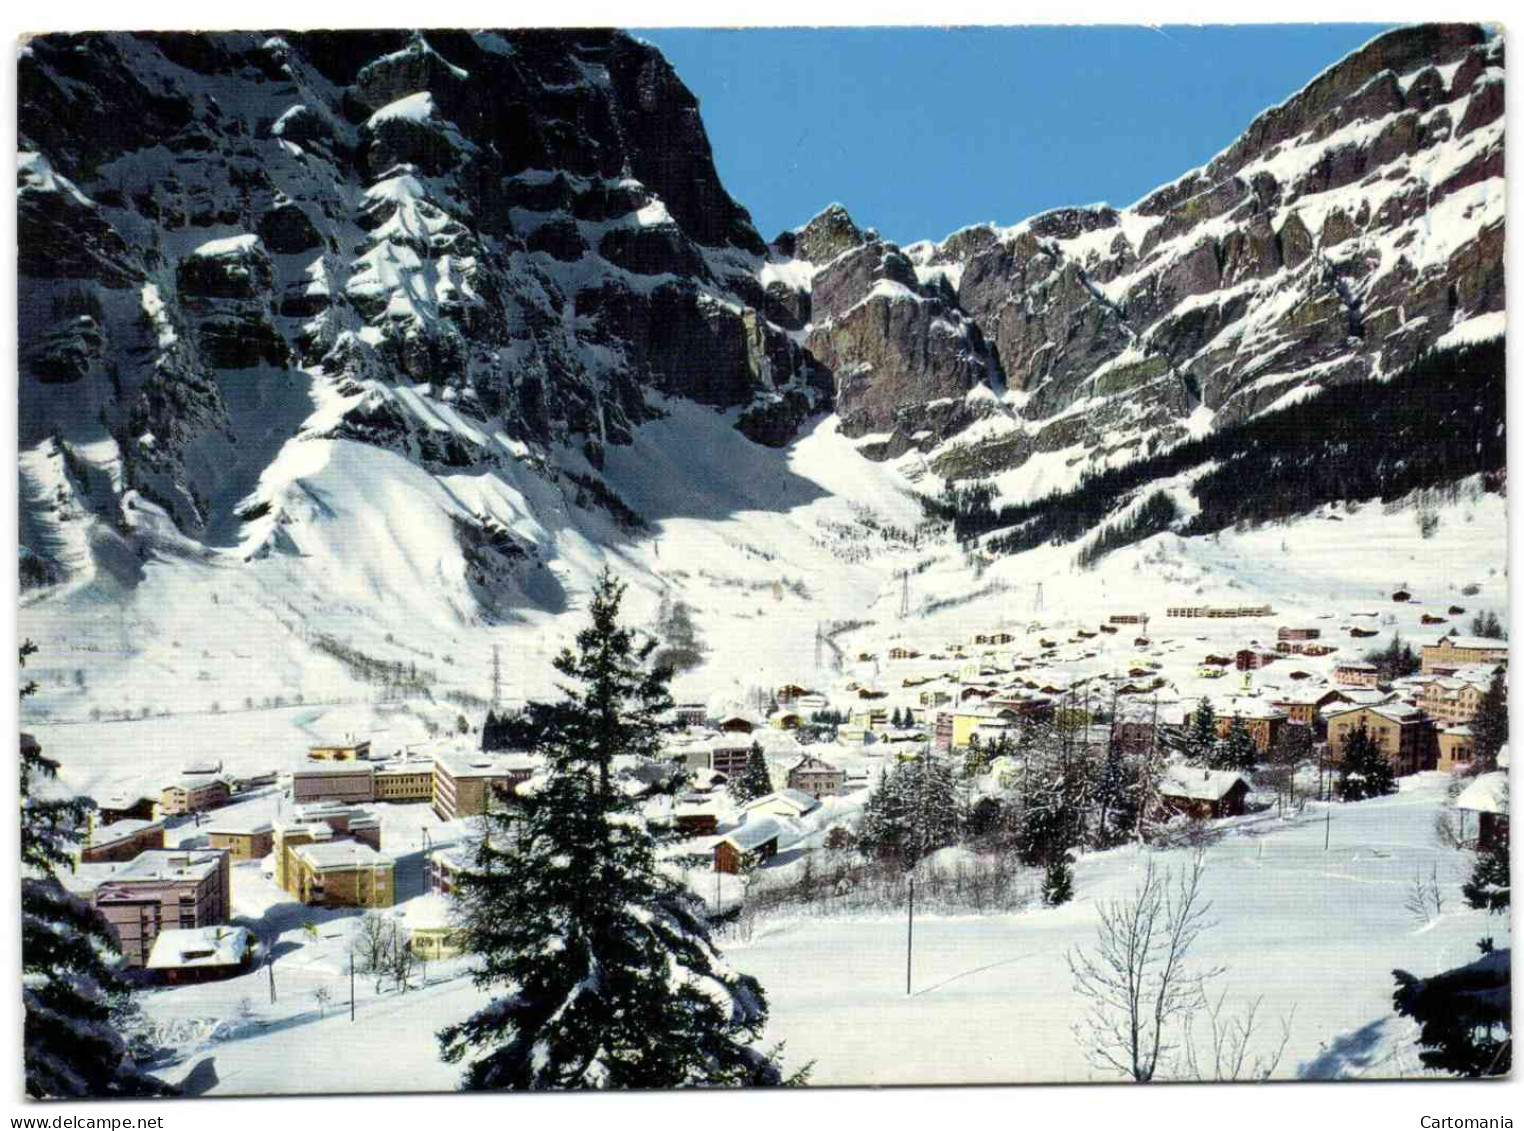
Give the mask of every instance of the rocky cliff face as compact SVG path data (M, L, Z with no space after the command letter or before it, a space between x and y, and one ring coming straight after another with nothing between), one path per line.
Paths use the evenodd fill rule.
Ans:
M427 470L487 468L552 444L579 448L594 467L656 409L653 392L739 411L739 427L762 442L785 443L799 420L829 404L830 385L792 337L774 322L757 275L767 248L718 180L695 100L657 52L618 32L488 33L93 34L40 36L23 47L19 64L22 449L56 436L85 470L72 487L103 508L108 532L129 492L163 509L183 534L216 546L240 541L247 516L280 508L260 482L283 443L297 436L360 439L403 454Z
M1394 373L1456 324L1503 308L1503 45L1471 26L1423 26L1382 36L1261 117L1221 155L1128 208L1061 208L1008 228L980 226L902 249L859 227L839 205L766 245L718 180L695 100L656 51L614 31L51 35L30 40L19 58L20 427L24 540L34 578L54 581L95 561L128 583L151 554L259 556L294 548L293 524L322 521L325 506L299 482L303 440L352 440L403 458L427 486L524 469L556 490L535 506L597 506L630 525L598 471L671 396L714 407L754 442L787 445L811 416L833 409L861 455L880 461L920 451L932 473L956 477L1010 470L1041 451L1068 461L1120 459L1343 382ZM463 506L449 485L455 534L479 592L536 564L530 521ZM549 583L522 579L517 598L534 602Z
M1395 373L1462 320L1503 309L1503 43L1472 26L1433 25L1390 32L1329 69L1285 103L1268 111L1216 159L1122 211L1105 205L1055 210L1008 228L977 227L901 250L864 236L838 207L776 242L777 254L794 257L800 294L814 290L804 342L834 376L843 429L874 438L860 450L877 458L920 448L940 475L984 474L1018 466L1036 452L1066 452L1069 459L1124 459L1197 430L1244 418L1332 384Z

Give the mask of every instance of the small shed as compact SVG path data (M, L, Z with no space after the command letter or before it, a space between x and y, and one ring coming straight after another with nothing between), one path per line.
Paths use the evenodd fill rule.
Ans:
M765 817L758 820L749 820L714 844L714 871L727 874L738 874L746 867L764 862L778 853L782 829L777 821Z
M820 800L796 788L787 788L757 798L745 806L745 812L749 814L762 814L787 817L801 817L820 807Z
M1474 812L1479 816L1475 846L1480 849L1489 848L1507 838L1509 817L1508 774L1504 769L1479 775L1456 799L1454 806L1463 813Z

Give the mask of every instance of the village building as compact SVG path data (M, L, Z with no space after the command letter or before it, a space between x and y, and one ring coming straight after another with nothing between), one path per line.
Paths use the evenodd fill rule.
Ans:
M1483 850L1505 842L1508 836L1509 816L1508 775L1505 769L1479 775L1456 799L1456 809L1463 813L1475 813L1477 817L1477 833L1475 839L1475 848Z
M471 868L475 849L465 845L457 845L429 853L427 864L427 886L429 892L451 896L457 890L460 876Z
M795 818L803 816L819 808L821 803L816 797L795 788L786 788L758 798L748 803L743 810L748 815L757 814Z
M918 696L918 703L923 708L936 708L951 703L953 698L949 691L933 689L920 692Z
M1235 665L1238 671L1248 671L1257 670L1273 662L1279 658L1276 653L1253 648L1239 649L1235 655Z
M124 819L105 824L98 824L91 828L87 842L79 850L79 862L88 864L124 862L133 859L143 852L164 848L164 825L155 821Z
M231 795L228 784L217 776L189 775L165 786L160 794L159 811L160 816L176 816L208 811L226 805Z
M374 776L374 800L398 803L429 802L433 800L434 763L432 758L405 758L376 765Z
M685 798L677 799L672 809L671 818L672 826L677 832L689 837L715 835L718 827L718 814L712 802L702 797Z
M792 704L801 712L810 713L824 711L830 708L830 702L826 696L816 693L810 693L797 697Z
M687 727L702 727L706 721L708 713L706 705L702 703L689 702L676 705L675 716L679 725Z
M188 929L226 924L231 913L229 856L218 850L150 850L125 863L113 865L113 873L95 887L94 901L129 966L145 966L160 931L172 928Z
M786 683L775 689L774 697L780 705L790 705L800 698L809 694L809 689L794 683Z
M535 762L523 753L496 753L447 749L434 754L432 808L444 820L481 815L511 799L517 786L533 777Z
M723 733L736 734L750 734L761 725L759 720L749 712L732 712L723 716L717 721L716 728Z
M145 796L138 790L117 788L105 796L97 799L96 819L102 824L109 824L124 820L154 820L157 814L158 798Z
M367 761L371 755L371 740L348 740L344 742L309 746L307 758L316 761Z
M1437 737L1438 751L1437 770L1453 773L1470 768L1475 756L1475 738L1473 730L1468 726L1461 724L1446 727L1440 730Z
M747 821L714 844L714 870L719 873L738 874L777 855L783 830L777 821L767 818Z
M1342 686L1375 689L1379 683L1379 671L1375 664L1360 660L1340 660L1334 666L1334 681Z
M172 928L160 930L144 966L157 981L171 985L213 981L235 976L249 969L254 953L253 936L247 927L219 925L195 928Z
M1217 710L1215 721L1216 730L1219 737L1227 737L1235 720L1240 721L1262 755L1275 746L1289 720L1289 713L1271 702L1251 697L1238 697L1230 700Z
M394 901L394 863L391 857L356 839L332 840L319 839L289 847L285 889L303 903L331 907L355 907L382 908L392 906Z
M291 794L293 801L299 804L327 801L334 801L347 804L368 803L375 799L375 766L367 761L309 761L292 774Z
M238 862L261 860L270 854L273 848L273 824L269 819L249 818L242 820L221 820L205 829L211 847L227 851L233 861Z
M1307 641L1320 639L1321 629L1313 627L1304 627L1282 626L1277 629L1277 641Z
M769 725L775 729L782 730L797 730L801 724L801 718L797 711L782 709L769 716Z
M1392 765L1394 775L1405 775L1432 768L1437 760L1437 751L1432 723L1416 708L1394 703L1383 703L1372 706L1351 705L1343 709L1327 712L1329 752L1334 762L1342 761L1344 747L1349 737L1363 726Z
M1166 767L1161 775L1158 790L1162 805L1166 810L1199 819L1215 819L1242 815L1250 788L1242 776L1234 772L1203 769L1176 764Z
M806 755L787 771L786 782L788 789L806 794L816 799L839 794L843 789L846 778L843 770L812 755Z
M1250 617L1266 617L1275 615L1272 607L1268 605L1258 606L1176 606L1167 609L1167 616L1173 618L1198 619L1230 619Z
M1423 644L1421 651L1421 669L1424 673L1453 674L1460 668L1474 664L1506 664L1508 660L1508 641L1483 637L1447 636L1432 644Z
M1459 724L1468 723L1476 717L1487 689L1487 683L1448 676L1442 676L1431 680L1423 687L1418 699L1419 704L1428 715L1442 723L1449 724Z
M1305 689L1296 689L1276 693L1271 700L1273 706L1286 712L1288 722L1297 725L1317 727L1323 722L1321 713L1327 706L1351 702L1341 690L1324 687L1310 687Z

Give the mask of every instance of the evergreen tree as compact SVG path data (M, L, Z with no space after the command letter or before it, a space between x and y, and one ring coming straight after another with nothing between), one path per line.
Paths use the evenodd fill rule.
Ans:
M928 753L902 765L900 773L907 777L908 811L908 825L903 843L904 857L910 863L956 842L961 821L956 787L951 764L943 759L934 758Z
M993 752L984 748L977 735L971 735L966 750L964 764L964 776L970 778L976 778L988 773L993 756Z
M1049 862L1045 871L1042 891L1042 899L1045 906L1056 907L1068 902L1073 897L1071 862L1070 856L1066 853L1054 856Z
M902 793L903 780L897 767L892 775L887 767L881 770L876 786L864 806L858 830L858 838L863 847L881 855L898 855L906 824L904 803Z
M34 744L22 743L20 776L23 1045L27 1094L36 1098L137 1097L173 1094L173 1088L137 1070L113 1021L131 989L117 971L121 961L110 928L88 902L69 893L57 878L57 869L74 867L72 850L82 841L91 804L82 798L56 796L57 761L45 757ZM37 647L29 641L19 647L21 666ZM19 691L23 700L35 692L36 684L28 681Z
M742 772L731 779L727 787L728 793L737 804L744 804L774 792L770 771L762 747L754 741L749 751L746 764Z
M1394 1009L1399 1015L1413 1018L1419 1025L1420 1060L1425 1067L1468 1078L1503 1076L1511 1072L1511 951L1494 949L1489 938L1479 943L1481 957L1466 965L1422 980L1401 969L1392 971L1398 987L1393 997Z
M1252 772L1258 764L1259 752L1241 717L1235 715L1223 740L1216 746L1211 763L1211 768L1245 773Z
M1506 639L1506 632L1496 612L1489 610L1484 613L1478 611L1471 624L1471 634L1475 636L1492 639Z
M1477 712L1470 725L1475 738L1475 767L1478 772L1495 770L1498 753L1509 738L1508 715L1508 690L1501 668L1495 670L1487 690L1482 696Z
M503 748L499 745L501 724L495 712L490 708L481 727L481 734L480 749L485 752L497 751Z
M1141 785L1138 765L1129 762L1120 743L1113 739L1108 746L1095 791L1095 819L1094 842L1100 848L1112 847L1125 841L1136 829L1139 816Z
M1469 907L1507 916L1510 905L1510 879L1509 838L1505 824L1502 829L1487 846L1479 850L1471 877L1462 886L1462 893Z
M1209 699L1204 696L1192 716L1182 740L1181 749L1187 764L1201 768L1209 768L1215 760L1218 742L1215 713Z
M496 995L481 1010L438 1034L444 1059L466 1065L462 1085L469 1090L619 1088L778 1084L784 1081L776 1058L753 1047L767 1020L767 1001L757 980L725 968L693 896L657 866L655 837L612 777L615 757L653 758L659 753L671 669L650 665L653 644L638 645L633 631L618 622L622 588L606 569L590 600L590 622L554 663L564 678L560 702L534 704L508 727L513 745L545 756L550 774L514 808L488 813L473 867L462 875L455 901L466 950L476 958L473 984Z
M1344 801L1354 801L1386 795L1396 791L1396 784L1390 762L1362 723L1357 730L1349 734L1344 743L1338 785L1339 798Z

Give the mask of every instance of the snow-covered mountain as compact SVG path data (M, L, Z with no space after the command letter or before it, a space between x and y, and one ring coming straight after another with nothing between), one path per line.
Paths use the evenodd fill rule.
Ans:
M482 628L540 641L604 561L617 561L648 611L679 596L694 606L714 648L712 679L744 682L758 647L809 649L821 622L874 618L903 595L899 571L965 567L911 493L936 478L1001 473L1049 486L1345 381L1394 374L1446 333L1501 333L1503 302L1502 40L1467 25L1393 31L1330 68L1212 161L1128 208L1078 207L900 249L861 229L840 205L766 244L718 180L696 102L656 50L620 32L366 32L50 35L29 40L19 62L20 455L23 631L136 662L132 681L229 680L227 657L262 655L258 671L234 664L245 690L340 687L368 663L481 666ZM202 661L171 654L183 642L204 645Z

